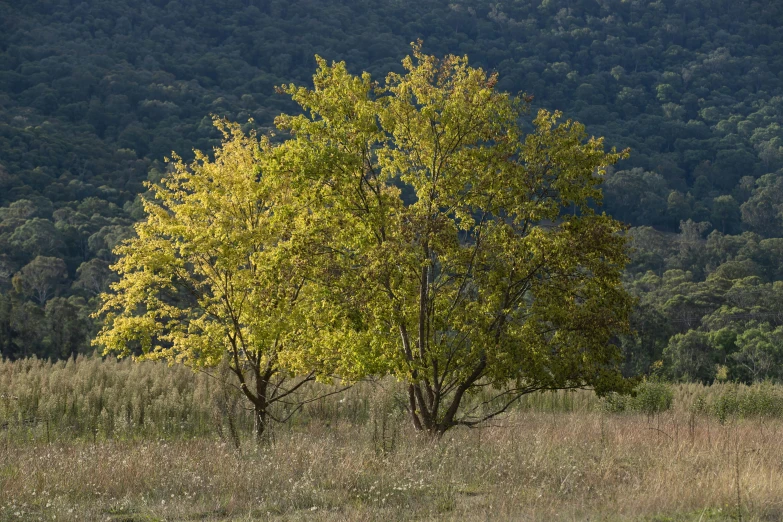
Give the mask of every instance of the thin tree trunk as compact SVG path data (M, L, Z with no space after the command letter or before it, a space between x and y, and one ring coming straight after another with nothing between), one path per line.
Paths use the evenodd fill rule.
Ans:
M413 384L408 384L409 405L410 411L413 424L416 431L423 431L424 428L419 417L417 413L416 414L417 406L416 399Z
M261 444L267 425L267 412L269 404L269 399L267 395L268 386L271 378L274 372L269 364L263 374L259 371L256 372L256 399L254 402L254 430L257 442Z
M266 430L267 418L266 420L267 415L266 406L256 403L254 406L254 432L256 439L257 443L261 443Z
M267 392L269 381L274 371L270 368L262 374L259 369L253 368L256 380L255 393L253 393L247 385L244 374L240 368L236 367L231 367L231 369L237 376L241 384L240 389L249 401L253 404L254 410L254 432L258 443L262 442L264 433L267 426L267 412L269 404Z

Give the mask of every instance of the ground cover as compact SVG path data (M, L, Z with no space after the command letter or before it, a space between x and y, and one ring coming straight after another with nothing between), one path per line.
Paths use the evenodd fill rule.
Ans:
M512 413L481 429L455 429L438 441L414 432L402 410L395 381L363 382L347 392L306 406L289 424L275 427L261 446L252 439L252 416L214 379L177 366L86 357L61 364L30 360L0 363L0 520L302 520L647 520L779 520L783 517L783 420L780 416L781 387L769 384L750 387L646 384L634 398L601 400L589 391L534 394L524 399Z
M457 431L436 443L395 424L383 433L370 422L361 429L344 421L337 425L313 424L305 431L279 432L275 440L259 447L250 438L238 448L214 438L202 437L190 440L80 441L49 443L3 444L0 459L0 520L298 520L421 520L735 520L739 509L743 520L779 520L783 515L783 449L779 443L783 430L782 421L748 420L722 424L716 419L700 419L694 424L682 415L670 414L656 421L637 414L517 412L495 427Z

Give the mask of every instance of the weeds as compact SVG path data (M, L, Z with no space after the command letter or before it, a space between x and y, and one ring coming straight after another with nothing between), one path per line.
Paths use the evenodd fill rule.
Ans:
M707 387L701 387L692 395L691 407L696 413L714 416L722 423L735 416L742 418L783 418L783 387L766 382L749 386L729 383ZM684 388L692 388L696 385L683 385Z
M653 417L671 409L674 397L674 392L671 385L667 383L658 381L644 381L637 386L634 391L635 395L621 395L614 393L608 395L604 400L603 406L605 411L612 413L627 411L642 413L648 416L648 418Z
M779 466L783 453L781 445L768 443L754 422L739 420L730 426L707 417L695 429L694 438L663 437L649 429L645 415L632 414L516 412L507 417L503 425L477 430L457 429L435 444L404 423L398 425L394 447L379 451L372 429L360 429L342 419L327 429L312 422L305 430L279 433L275 443L258 447L250 437L242 441L242 452L234 451L232 443L207 438L146 441L88 441L21 443L0 454L0 519L115 520L246 520L259 519L363 520L464 519L585 520L699 520L729 520L736 517L739 491L743 520L779 520L783 515L783 471ZM686 422L683 414L669 411L661 428L673 434L675 424ZM774 438L783 435L783 421L772 420L766 428ZM599 423L605 418L604 443Z
M0 436L10 440L35 441L164 439L171 440L198 437L217 437L237 447L252 431L253 419L238 392L218 368L212 376L194 372L182 366L148 362L142 363L95 356L80 357L68 361L53 363L33 358L14 362L0 360ZM653 418L669 411L689 412L692 424L699 417L713 417L723 422L735 415L744 418L783 418L783 387L769 383L747 386L728 383L705 386L694 384L673 385L657 381L645 381L638 386L634 397L612 394L601 400L588 390L541 392L522 397L513 409L523 412L574 413L641 413ZM371 426L381 451L387 451L396 436L395 427L405 423L404 406L398 383L392 380L363 383L346 392L306 404L281 431L306 429L310 425L328 426L342 421L360 427ZM305 392L315 395L324 392L324 385L315 385ZM472 398L478 405L486 399L479 394ZM280 411L275 413L284 418L290 412Z
M256 445L251 436L252 416L238 405L232 388L182 367L85 357L61 363L31 360L0 364L0 520L184 520L312 519L317 520L417 519L636 520L783 520L783 447L778 442L783 434L783 389L773 385L672 385L652 381L641 384L633 397L612 396L603 402L587 391L539 393L524 398L510 414L481 429L455 429L437 442L416 433L409 424L396 381L362 383L340 395L306 405L287 425L275 429L269 444Z

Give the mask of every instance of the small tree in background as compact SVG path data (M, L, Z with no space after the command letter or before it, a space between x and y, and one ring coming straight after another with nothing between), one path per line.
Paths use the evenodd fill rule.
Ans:
M293 135L277 152L279 176L291 181L298 203L297 224L317 264L316 278L330 293L332 302L353 318L354 342L336 345L343 374L388 373L407 383L409 413L415 428L438 436L455 425L476 425L502 412L522 396L535 391L591 386L600 392L625 388L618 367L620 352L610 341L614 333L626 329L631 301L621 285L621 273L627 261L621 223L594 211L592 204L602 200L598 186L605 168L619 160L624 153L604 153L602 139L587 138L583 126L541 109L529 133L522 130L527 101L495 90L497 77L468 66L466 58L449 56L442 60L423 54L418 44L404 63L406 74L390 74L382 87L367 74L349 75L343 62L329 65L319 57L313 88L282 86L305 111L304 115L279 117L276 124ZM467 406L466 396L480 390L492 390L481 403Z

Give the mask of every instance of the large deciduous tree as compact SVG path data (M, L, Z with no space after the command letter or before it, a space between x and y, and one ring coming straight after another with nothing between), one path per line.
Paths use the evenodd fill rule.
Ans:
M588 138L582 125L541 109L531 123L526 118L528 101L496 90L497 76L469 66L465 57L449 56L441 60L423 54L415 44L413 56L404 60L405 74L390 74L381 86L367 74L352 76L343 63L328 64L319 58L313 88L282 86L304 110L303 115L278 117L277 124L292 136L277 152L279 176L290 180L299 201L298 219L312 258L318 260L317 280L329 290L334 304L352 318L356 342L335 348L352 354L340 356L344 372L386 371L407 383L408 407L414 427L438 436L455 425L475 425L504 411L523 395L534 391L592 386L600 392L626 386L618 370L619 350L612 342L614 334L627 328L631 300L621 286L621 273L627 261L621 224L593 208L601 199L600 183L605 169L625 153L605 152L602 139ZM481 399L466 400L481 389Z
M305 345L317 341L313 318L317 315L317 304L303 303L308 300L302 261L290 246L292 220L275 212L278 199L286 190L264 172L264 157L272 148L267 140L243 134L238 125L217 122L225 137L213 160L198 152L190 165L175 157L174 170L159 183L149 186L156 200L145 200L146 219L135 226L136 237L125 241L114 250L120 259L113 267L121 277L104 297L102 311L107 321L95 341L109 352L136 355L138 359L161 359L181 362L197 368L212 367L226 359L241 391L254 406L257 437L262 435L270 417L277 420L270 408L276 403L292 400L294 391L316 377L312 362L296 379L292 379L304 363L301 354L308 351Z

